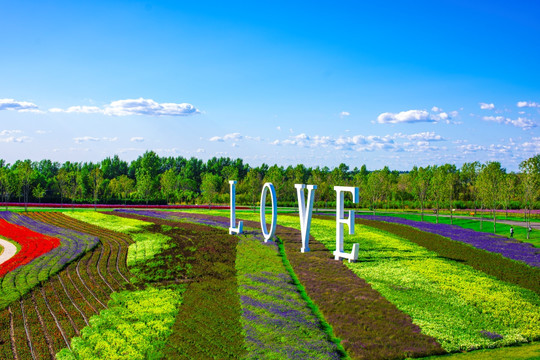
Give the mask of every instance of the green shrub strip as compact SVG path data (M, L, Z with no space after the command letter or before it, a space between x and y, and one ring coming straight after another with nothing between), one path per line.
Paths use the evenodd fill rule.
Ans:
M81 336L73 338L71 342L71 349L64 348L57 355L57 360L70 360L81 359L88 360L99 359L118 360L122 359L129 360L159 359L163 356L160 350L170 334L173 323L178 310L181 296L179 292L168 289L157 289L150 287L144 290L136 291L124 291L111 294L111 299L108 304L108 309L101 311L99 315L93 316L90 320L90 325L81 330Z
M360 261L356 263L343 263L359 277L365 279L387 299L412 317L415 323L419 325L424 333L433 336L439 340L447 351L452 351L503 346L539 339L540 333L540 298L536 293L513 284L506 283L467 266L451 260L440 258L437 254L415 244L391 234L359 225L355 230L355 235L345 237L345 251L351 251L353 243L360 243ZM311 232L315 238L322 240L327 248L333 250L335 246L335 220L312 219ZM299 228L298 218L294 216L279 216L278 223ZM333 327L335 332L339 337L338 331L322 308L321 309ZM302 253L304 262L313 262ZM257 218L250 214L242 214L243 219L249 216ZM301 247L298 243L296 251Z
M329 340L327 334L322 328L319 321L306 301L305 297L300 294L285 266L277 244L273 242L264 243L261 235L254 231L249 231L244 235L239 237L236 262L237 276L243 311L242 321L246 336L245 343L248 350L247 359L339 359L340 355L337 350L337 346Z
M295 286L297 287L298 291L306 303L313 313L317 318L320 323L321 328L322 328L332 342L336 344L338 352L342 358L348 359L349 357L346 352L341 343L341 339L335 337L333 330L329 323L326 320L316 304L312 300L307 293L304 287L296 275L292 266L287 258L284 245L282 241L278 238L277 242L279 249L280 255L282 258L285 268L291 277Z
M122 217L139 218L157 225L170 227L164 234L173 238L173 242L190 240L191 246L177 246L178 250L191 248L189 257L176 262L182 262L177 266L182 276L167 280L185 281L188 285L171 334L163 351L166 359L229 359L242 358L246 353L241 318L242 311L238 291L235 266L237 238L230 236L221 229L196 224L175 222L126 214L116 214ZM162 258L163 263L154 265L159 269L167 263L167 259ZM168 248L164 253L170 252ZM158 276L163 275L158 271Z
M146 230L153 225L150 223L135 219L121 218L113 215L109 212L81 211L75 212L65 212L64 214L72 218L97 226L110 230L130 235L134 242L129 246L126 261L132 273L137 273L141 271L138 265L142 264L146 261L151 259L162 251L167 249L169 245L168 242L170 238L158 232L150 232ZM149 279L137 279L141 282Z
M360 247L359 259L358 263L345 264L360 277L364 278L378 291L399 308L410 315L426 334L432 335L439 340L447 351L453 351L510 345L538 339L540 335L540 297L534 292L499 280L458 262L442 258L435 253L389 233L357 224L354 235L346 237L345 248L349 252L353 243L359 243ZM312 234L318 239L322 239L326 246L331 249L335 247L335 220L312 219ZM298 227L297 218L282 216L281 221Z
M262 242L262 237L258 232L245 230L249 233L239 237L237 248L236 264L238 288L242 304L243 315L241 319L245 333L245 345L248 351L246 358L251 359L301 358L320 359L338 359L339 355L335 344L329 341L318 320L301 296L284 266L277 244L273 242L267 243ZM228 220L221 218L217 221L204 218L194 218L185 213L149 211L120 211L117 213L127 213L174 221L189 221L221 228L228 228Z
M420 328L412 323L411 318L383 297L368 284L340 262L334 260L330 252L321 242L310 239L310 253L300 253L301 241L299 230L278 226L277 235L283 242L287 257L295 273L309 296L319 309L337 337L341 339L341 344L351 358L358 359L398 359L410 356L415 357L446 353L435 339L420 332ZM246 221L258 219L258 214L243 213L244 226L259 227L258 221ZM204 211L204 215L190 213L192 217L213 218L208 213L219 216L224 213ZM299 227L298 218L289 217L286 225ZM280 216L277 221L282 224L285 217Z
M143 246L136 247L137 243L130 245L127 260L133 275L132 282L145 290L116 292L112 294L106 309L89 319L90 325L82 329L80 337L74 337L71 342L71 349L63 349L56 355L60 359L158 359L162 357L162 348L171 333L185 286L178 279L185 278L185 267L166 266L179 259L185 259L181 250L185 248L172 241L171 237L159 233L161 226L132 219L124 219L114 216L93 212L77 212L73 218L104 229L119 231L130 235ZM164 265L164 269L155 265Z
M469 245L443 237L439 235L425 232L409 226L398 224L372 220L356 219L356 223L369 226L384 231L391 233L415 243L437 253L442 257L459 262L496 277L501 280L516 284L524 288L529 289L540 295L540 269L531 267L521 262L511 260L498 254L479 249Z

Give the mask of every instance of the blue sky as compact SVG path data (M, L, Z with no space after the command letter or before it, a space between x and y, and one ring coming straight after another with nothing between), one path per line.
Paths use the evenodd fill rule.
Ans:
M521 161L540 152L540 40L540 3L528 1L491 1L279 2L194 2L94 1L85 4L71 1L0 1L0 157L10 162L20 159L67 161L97 161L117 153L123 160L134 160L146 150L155 150L159 155L207 158L215 156L240 157L253 166L264 163L281 165L336 166L343 161L353 168L366 164L371 171L387 165L392 169L407 170L414 166L496 160L513 172Z

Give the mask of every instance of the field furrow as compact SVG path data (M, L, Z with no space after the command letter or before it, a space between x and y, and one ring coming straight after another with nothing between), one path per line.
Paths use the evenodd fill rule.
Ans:
M40 325L39 329L35 330L38 335L37 336L41 335L41 339L40 343L44 343L47 348L49 357L54 359L54 350L52 344L51 336L46 326L43 318L38 308L37 303L35 299L35 291L33 291L30 296L32 304ZM46 359L47 357L43 351L41 359Z

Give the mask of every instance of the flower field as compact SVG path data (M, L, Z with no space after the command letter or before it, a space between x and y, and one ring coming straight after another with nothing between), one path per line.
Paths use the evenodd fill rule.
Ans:
M0 265L0 277L3 277L4 275L20 266L28 263L38 257L46 253L60 245L60 240L49 236L38 233L21 226L9 223L2 219L0 219L0 235L13 241L21 246L21 250L15 255L5 262Z
M98 244L98 239L87 234L50 225L43 222L34 220L27 216L6 212L0 212L0 221L3 225L6 237L10 238L22 246L21 250L9 261L3 264L0 269L11 265L10 270L0 273L0 309L4 308L9 303L17 299L41 282L46 281L49 277L58 272L68 264ZM24 261L16 263L17 259L27 256ZM19 240L15 237L19 236Z
M300 253L299 216L283 215L278 216L277 241L264 243L256 212L239 212L238 217L244 219L245 235L228 236L228 212L198 210L188 213L122 209L107 213L88 211L60 213L37 212L26 215L2 213L11 228L57 238L61 247L68 237L95 239L95 245L86 248L46 278L7 302L0 312L0 359L205 359L209 358L276 359L399 359L437 355L449 352L523 344L540 339L540 276L538 267L440 235L401 224L357 218L355 235L346 235L345 250L349 252L354 242L360 244L359 261L355 263L334 261L332 255L335 245L335 218L316 217L312 219L310 253ZM34 262L30 262L0 277L2 281L12 273ZM55 248L40 257L47 257Z
M435 224L428 222L415 221L397 217L363 215L359 218L404 224L428 232L440 235L451 239L469 244L477 248L500 254L511 259L521 261L531 266L540 267L540 249L535 247L528 243L523 243L515 241L503 236L484 233L462 228L457 226L444 224Z
M1 279L3 287L9 282L5 279L17 279L17 285L29 290L23 296L16 290L17 297L9 301L0 312L0 359L42 359L55 358L55 354L64 347L68 346L71 338L80 334L81 329L88 325L91 317L106 308L112 292L122 290L129 286L125 257L127 246L133 241L127 236L72 219L59 213L41 213L37 212L24 215L11 214L27 223L41 226L44 231L56 231L60 240L68 242L68 234L76 234L81 238L93 239L94 247L75 258L71 263L65 265L55 274L50 274L49 280L34 284L30 289L26 285L24 273L20 272L15 276L11 276L16 270L9 273ZM1 299L8 299L4 287ZM34 279L30 270L28 279ZM41 264L40 269L48 269ZM55 257L62 259L62 254ZM48 262L55 264L54 259Z
M355 235L349 236L345 244L345 250L350 251L354 242L360 243L360 254L358 263L343 263L357 275L365 280L375 289L402 311L410 316L425 334L433 336L447 351L470 350L480 348L489 348L532 341L540 339L540 298L536 292L498 279L461 262L449 259L392 233L361 225L356 226ZM320 239L328 250L335 249L335 220L313 219L311 233L315 239ZM299 229L298 217L294 216L279 216L278 223ZM531 277L530 283L537 288L540 278L537 272L529 273ZM257 219L259 214L243 213L237 217L244 219Z

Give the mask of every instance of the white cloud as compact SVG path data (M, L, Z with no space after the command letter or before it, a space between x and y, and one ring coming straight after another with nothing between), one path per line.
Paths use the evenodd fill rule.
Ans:
M376 135L365 135L343 136L335 137L315 135L311 136L304 133L295 136L291 136L287 139L283 140L276 139L268 144L277 146L295 146L313 149L329 149L325 151L332 151L336 150L360 152L385 151L396 152L434 151L448 150L444 147L433 146L431 142L444 141L445 139L439 135L433 132L421 132L423 133L409 134L397 133L393 135L386 135L382 136ZM396 142L403 139L407 140L407 142Z
M405 123L428 122L436 122L437 120L432 117L427 111L423 110L409 110L407 111L403 111L396 114L387 112L379 115L377 119L377 123L389 123L393 124L400 123Z
M133 137L129 140L132 142L143 142L144 140L144 138L142 137Z
M479 103L481 109L486 110L491 110L495 108L494 104L492 103Z
M104 109L104 114L120 116L133 115L180 116L184 116L199 113L200 111L190 104L186 103L158 103L151 99L146 99L141 98L137 99L131 99L114 101Z
M136 152L141 152L146 150L142 148L123 148L118 150L119 153Z
M468 144L466 145L462 145L458 146L458 149L463 152L466 153L481 151L486 150L486 147L481 145L472 144Z
M4 136L9 135L20 133L23 131L20 130L4 130L0 131L0 136Z
M23 143L32 141L32 138L31 138L27 136L15 136L15 134L19 134L23 132L20 130L2 130L1 132L0 130L0 135L4 138L0 138L0 142L7 143Z
M118 140L118 138L116 137L111 138L107 137L103 137L101 138L88 136L84 136L82 137L78 137L74 138L74 140L76 143L80 143L89 141L93 142L102 141L106 141L113 142Z
M278 126L275 128L279 131L281 131L281 127L279 126Z
M523 150L532 154L536 154L540 153L540 137L532 137L531 141L527 141L521 144L521 147Z
M205 153L205 150L201 148L199 148L195 151L198 153Z
M26 111L35 110L37 111L38 106L34 104L29 102L23 101L16 101L13 99L0 99L0 110L5 110Z
M431 117L432 119L438 121L448 121L449 119L449 115L445 112L440 112L442 113L431 115Z
M100 139L100 138L88 136L83 136L85 137L78 137L74 138L74 140L76 143L80 143L88 141L99 141Z
M114 101L102 108L95 106L73 106L66 109L56 108L49 109L49 112L58 113L83 113L88 114L99 113L107 115L116 116L142 115L161 116L185 116L200 113L200 111L190 104L186 103L159 103L151 99L138 98L140 99L130 99Z
M394 134L393 138L403 138L407 139L411 141L419 140L428 141L439 141L446 140L441 136L439 135L434 132L420 132L422 133L411 134L407 135L407 134L398 133Z
M222 136L214 136L209 139L209 141L216 142L222 142L231 140L232 141L237 143L238 142L242 140L262 141L263 140L259 137L244 136L239 133L232 133Z
M36 130L35 133L38 134L42 135L45 134L51 133L53 131L47 130Z
M517 104L517 107L521 108L526 107L539 107L540 109L540 103L532 102L523 101L519 101Z
M343 117L341 118L345 117L350 116L350 113L346 111L342 111L340 114L340 117Z
M94 106L73 106L66 109L54 108L49 109L49 112L58 113L62 112L65 113L84 113L88 114L95 113L103 113L103 110L98 107Z
M503 124L512 125L520 128L524 130L528 130L537 126L535 122L527 118L523 117L519 117L516 119L507 118L502 116L485 116L481 118L485 121L489 121L498 123Z
M485 116L481 118L485 121L488 121L500 123L504 123L505 121L505 117L501 116Z
M440 108L436 106L433 106L431 110L434 112L441 112L444 111Z
M18 137L10 136L6 138L0 138L0 142L11 143L23 143L32 141L32 138L25 136Z

